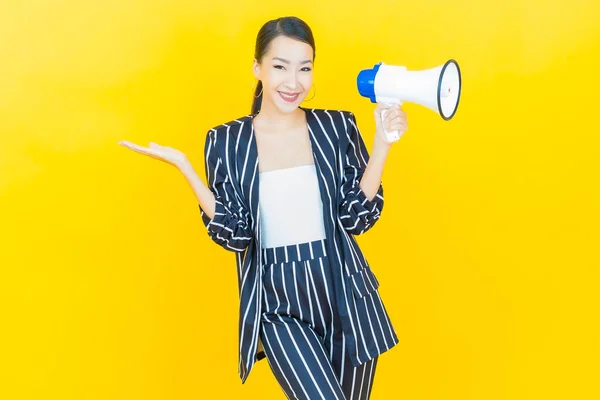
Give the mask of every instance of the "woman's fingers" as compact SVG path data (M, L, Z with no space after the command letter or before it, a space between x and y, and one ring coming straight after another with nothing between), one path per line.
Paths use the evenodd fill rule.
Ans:
M120 141L119 144L123 146L139 153L159 158L162 158L158 152L154 149L149 148L145 147L132 143L128 141Z
M166 162L176 166L184 165L187 161L185 154L178 150L165 146L160 145L154 142L150 142L148 147L141 146L124 140L117 143L141 154L147 155L158 160Z
M123 146L132 150L140 152L144 150L143 149L142 146L140 146L131 142L127 141L119 141L118 143Z
M398 127L406 127L407 123L406 119L401 116L397 116L387 121L384 124L384 125L388 131L398 130Z
M401 116L398 116L386 122L386 125L399 124L405 125L407 124L407 120L406 118Z
M385 123L384 125L386 126L388 131L399 131L403 132L407 130L407 124L408 126L407 120L406 113L397 106L392 109L386 116Z
M378 103L375 109L376 129L377 134L381 136L385 142L390 143L385 134L383 133L398 131L401 136L407 129L408 125L406 112L402 108L402 104L396 104Z
M406 117L406 113L402 110L397 108L391 108L386 114L386 119L392 120L392 119L400 117L401 118L402 118Z
M383 121L386 122L394 120L394 119L399 117L401 118L405 118L406 114L401 107L401 105L384 106L380 105L378 105L379 111L378 109L378 114L381 115L382 111L385 111Z
M132 143L128 141L120 141L119 144L125 147L130 149L141 153L145 153L149 150L151 150L142 146Z

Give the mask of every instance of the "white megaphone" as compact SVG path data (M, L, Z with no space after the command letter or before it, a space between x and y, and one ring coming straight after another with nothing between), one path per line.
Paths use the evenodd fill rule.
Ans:
M457 62L452 59L440 66L422 71L409 71L403 66L391 66L380 62L371 69L362 70L357 77L357 84L359 92L362 96L367 97L374 103L399 104L403 102L411 102L419 104L439 113L444 120L449 120L455 115L459 102L461 91L461 73ZM385 131L386 137L390 143L399 140L399 131L390 132ZM385 117L385 110L382 115L382 121Z

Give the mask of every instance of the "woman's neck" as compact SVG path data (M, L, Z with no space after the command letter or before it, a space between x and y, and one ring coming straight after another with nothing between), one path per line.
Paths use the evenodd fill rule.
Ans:
M282 113L275 107L264 104L264 105L254 119L258 124L256 125L268 126L272 129L276 130L293 128L305 123L305 117L303 109L298 108L292 112L288 113Z

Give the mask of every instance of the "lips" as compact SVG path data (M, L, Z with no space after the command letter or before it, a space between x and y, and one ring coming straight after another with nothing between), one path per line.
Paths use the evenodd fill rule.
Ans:
M277 91L282 99L288 102L295 102L299 97L300 93L293 93Z

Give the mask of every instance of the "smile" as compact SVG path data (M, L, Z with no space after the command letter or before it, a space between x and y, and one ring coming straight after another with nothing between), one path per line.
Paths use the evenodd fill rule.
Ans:
M300 94L301 93L289 93L278 91L279 94L285 101L289 102L293 102L297 100Z

